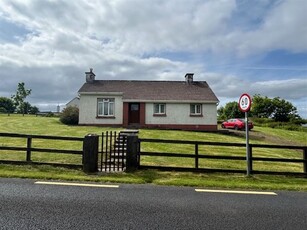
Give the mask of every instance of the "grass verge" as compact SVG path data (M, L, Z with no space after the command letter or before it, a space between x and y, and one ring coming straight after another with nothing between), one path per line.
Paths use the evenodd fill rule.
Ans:
M153 170L142 170L130 173L101 173L92 175L88 175L79 170L75 170L63 168L47 166L16 166L1 164L0 167L0 177L11 178L28 178L42 180L54 180L77 181L83 181L101 183L123 183L146 184L182 186L202 187L213 188L261 190L282 190L307 191L307 185L306 178L281 176L259 175L255 175L250 177L240 174L226 174L212 173L208 174L198 173L172 172L164 172Z

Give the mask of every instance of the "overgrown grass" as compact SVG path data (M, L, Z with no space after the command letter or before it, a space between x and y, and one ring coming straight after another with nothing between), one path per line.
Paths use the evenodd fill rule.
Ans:
M255 175L250 177L237 174L222 174L214 173L210 174L194 173L172 172L164 172L153 170L142 170L131 173L116 173L92 175L88 175L79 170L75 170L57 167L45 166L23 166L1 165L0 163L0 177L13 178L27 178L41 180L54 180L77 181L118 184L119 183L125 183L144 184L149 183L159 185L187 186L198 187L222 188L233 189L282 190L307 191L307 187L306 178L301 178L281 176Z
M307 191L306 178L260 175L249 177L244 175L224 174L209 174L166 172L162 172L151 170L144 170L131 173L117 173L93 175L86 175L80 170L72 170L47 166L22 166L0 165L0 177L14 177L61 180L67 180L121 183L150 183L168 185L177 185L257 189L276 189L299 190ZM119 131L120 129L85 126L67 126L59 122L59 118L53 117L42 117L14 115L0 115L0 132L47 135L82 137L90 133L100 134L107 130ZM154 130L142 129L138 135L142 138L164 139L224 142L245 143L244 135L228 135L224 135L216 133L190 132L186 131ZM289 131L256 126L252 133L250 143L287 144L307 145L307 132ZM144 143L141 149L145 151L163 152L186 153L194 153L194 145ZM37 161L76 164L81 164L81 156L49 153L33 153L32 160ZM193 167L194 159L155 157L141 157L142 164ZM214 146L200 146L199 150L201 154L240 156L245 156L245 148ZM79 142L65 141L37 140L33 139L33 147L81 150L83 145ZM254 170L269 170L296 172L302 172L302 164L276 163L267 163L259 162L254 164ZM246 165L245 161L237 161L200 159L200 167L245 169ZM254 156L271 157L301 158L301 152L290 150L258 149L253 151ZM26 147L26 139L0 137L0 146L15 146ZM0 159L25 160L25 152L0 151Z
M294 131L307 132L307 128L302 126L301 125L298 121L294 122L275 122L274 120L267 118L252 118L252 122L253 121L255 125L262 127L269 127L269 128L285 130ZM301 122L306 123L306 120L302 119Z

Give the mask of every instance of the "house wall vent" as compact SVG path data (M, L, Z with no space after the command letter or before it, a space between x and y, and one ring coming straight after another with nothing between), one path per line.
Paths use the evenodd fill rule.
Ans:
M185 75L185 79L186 83L191 84L193 81L193 77L194 73L188 73Z
M95 73L94 75L93 70L91 67L89 72L85 72L86 76L86 82L89 83L93 83L95 80Z

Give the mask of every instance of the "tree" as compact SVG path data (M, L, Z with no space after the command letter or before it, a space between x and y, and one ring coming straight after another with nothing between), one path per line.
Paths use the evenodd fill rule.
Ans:
M221 106L217 109L218 118L221 120L226 120L227 119L225 115L224 114L224 108L225 107Z
M220 118L221 119L225 120L231 118L240 118L244 117L244 113L240 111L238 104L238 102L234 101L226 104L225 107L220 107L218 110L218 114Z
M9 98L4 97L0 97L0 112L7 113L9 114L14 112L15 110L14 102Z
M257 94L253 96L252 106L251 110L252 110L253 115L259 118L267 118L271 117L275 109L271 99L266 96L264 97L258 94Z
M35 106L31 106L30 110L29 111L30 114L37 114L39 112L39 108Z
M287 101L278 97L271 99L266 96L265 97L258 94L256 94L253 98L252 108L252 112L255 117L262 118L271 118L275 121L280 122L296 121L301 120L301 119L297 112L297 108Z
M17 92L16 90L16 95L12 95L12 97L11 97L17 109L17 111L22 112L23 116L26 104L24 102L25 98L31 94L31 89L27 89L25 88L25 84L24 82L20 82L19 84L18 82Z
M272 103L274 106L274 111L272 116L275 121L284 122L288 122L292 119L296 119L294 118L300 119L299 115L297 113L297 108L294 106L289 102L283 99L278 98L280 97L276 97L272 99Z
M285 100L278 97L271 99L266 96L262 96L258 94L253 96L251 110L248 115L260 118L270 118L277 122L287 122L291 121L291 122L299 124L303 122L301 117L298 115L297 108L293 106L291 102ZM225 120L231 118L238 117L236 118L244 117L244 113L240 111L238 106L238 102L234 101L226 104L225 107L221 107L217 110L219 118Z
M27 114L35 114L39 112L39 111L38 107L34 106L33 106L28 102L23 102L23 105L19 108L21 109L17 111L18 113Z

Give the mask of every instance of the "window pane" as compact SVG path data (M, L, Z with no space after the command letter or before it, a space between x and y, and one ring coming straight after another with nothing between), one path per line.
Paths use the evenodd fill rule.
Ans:
M159 113L159 104L154 104L154 113Z
M108 102L104 102L103 111L103 115L108 115Z
M201 106L199 105L197 105L197 109L196 113L199 114L201 113Z
M193 105L190 105L190 112L191 114L195 114L195 105L191 104Z
M130 110L133 111L139 111L139 104L131 104L130 106Z
M114 115L114 103L109 103L109 115Z
M160 107L160 113L164 114L165 112L165 104L161 104Z
M99 102L98 103L98 115L102 115L103 113L103 103Z

